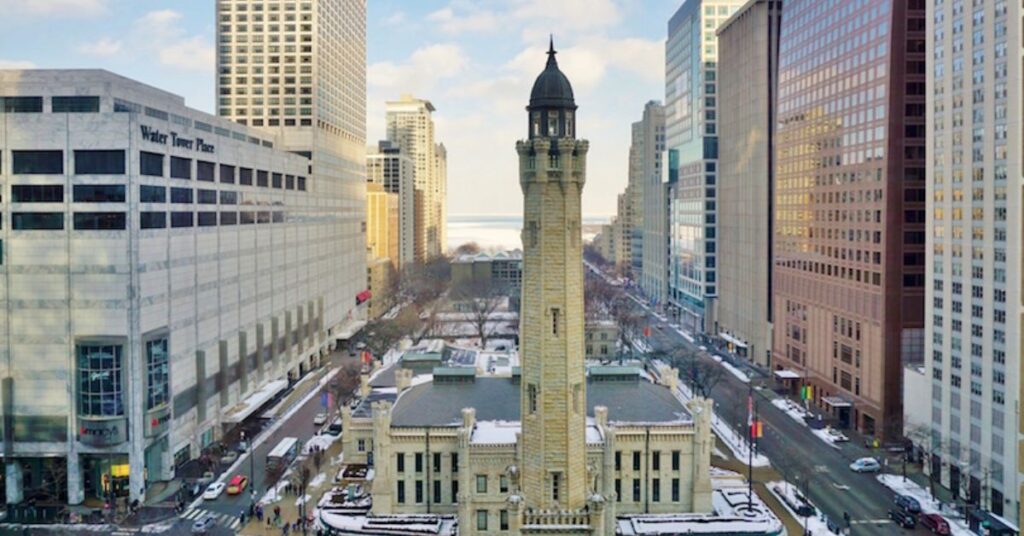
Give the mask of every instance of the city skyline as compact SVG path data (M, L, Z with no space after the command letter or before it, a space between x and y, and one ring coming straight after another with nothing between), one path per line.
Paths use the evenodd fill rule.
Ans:
M515 179L515 160L505 152L491 150L521 131L521 95L528 91L534 75L531 60L546 49L548 35L554 32L562 67L575 82L579 98L588 102L587 135L594 145L590 187L582 200L585 216L609 216L615 213L615 193L627 183L629 128L620 128L636 119L632 103L663 99L665 21L679 5L671 0L646 1L632 0L491 1L477 3L460 1L404 2L388 0L367 3L367 141L385 139L385 103L409 92L436 105L437 138L444 141L449 153L449 214L479 214L481 206L495 207L485 213L515 215L521 210ZM0 68L101 68L184 96L188 106L214 114L216 20L212 2L164 2L131 3L123 0L39 0L29 5L3 0L0 7L6 14L0 25ZM486 176L490 188L474 188ZM47 21L41 32L39 21Z

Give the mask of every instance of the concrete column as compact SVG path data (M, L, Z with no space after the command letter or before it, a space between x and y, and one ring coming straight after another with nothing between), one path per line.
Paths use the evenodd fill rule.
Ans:
M374 402L372 410L374 434L373 452L375 475L372 485L373 505L374 513L388 514L393 512L392 497L395 484L391 474L392 452L390 439L391 409L391 403L386 401Z
M129 496L131 500L138 500L142 503L145 499L146 481L144 440L140 438L130 442L129 463Z
M692 464L692 512L702 513L711 511L711 502L712 491L710 475L710 458L713 442L713 436L711 430L712 403L709 399L695 398L687 404L689 410L694 419L694 431Z
M7 504L15 504L20 503L23 499L23 470L21 465L17 459L7 459L5 465L6 493L6 500Z
M82 482L82 470L79 455L75 452L69 452L66 457L67 471L67 487L68 501L70 505L80 505L84 500L84 488Z

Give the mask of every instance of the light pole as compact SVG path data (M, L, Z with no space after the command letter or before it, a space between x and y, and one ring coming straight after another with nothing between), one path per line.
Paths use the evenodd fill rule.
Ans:
M243 429L241 432L241 440L245 445L248 457L250 458L250 473L249 478L251 498L254 502L256 494L254 464L254 454L252 446L246 441L246 433Z

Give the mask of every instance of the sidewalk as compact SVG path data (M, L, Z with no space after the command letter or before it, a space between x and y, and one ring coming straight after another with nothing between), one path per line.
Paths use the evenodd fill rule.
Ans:
M267 519L273 516L274 506L280 507L282 519L286 522L292 523L299 519L299 506L301 498L295 495L286 495L282 493L278 500L264 504L264 519L262 523L254 519L250 520L243 526L238 528L238 534L258 536L266 536L270 534L281 534L281 528L267 526ZM332 465L331 461L337 459L342 451L342 444L340 436L325 452L320 470L313 477L306 491L307 503L307 517L312 513L323 493L331 489L334 484L334 477L340 469L340 465ZM309 534L316 533L310 529ZM311 456L305 457L311 459Z

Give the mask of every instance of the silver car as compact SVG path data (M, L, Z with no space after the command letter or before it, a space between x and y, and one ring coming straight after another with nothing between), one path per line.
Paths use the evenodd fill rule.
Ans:
M205 515L194 522L191 530L192 534L207 534L210 529L213 528L216 523L216 519L211 515Z

